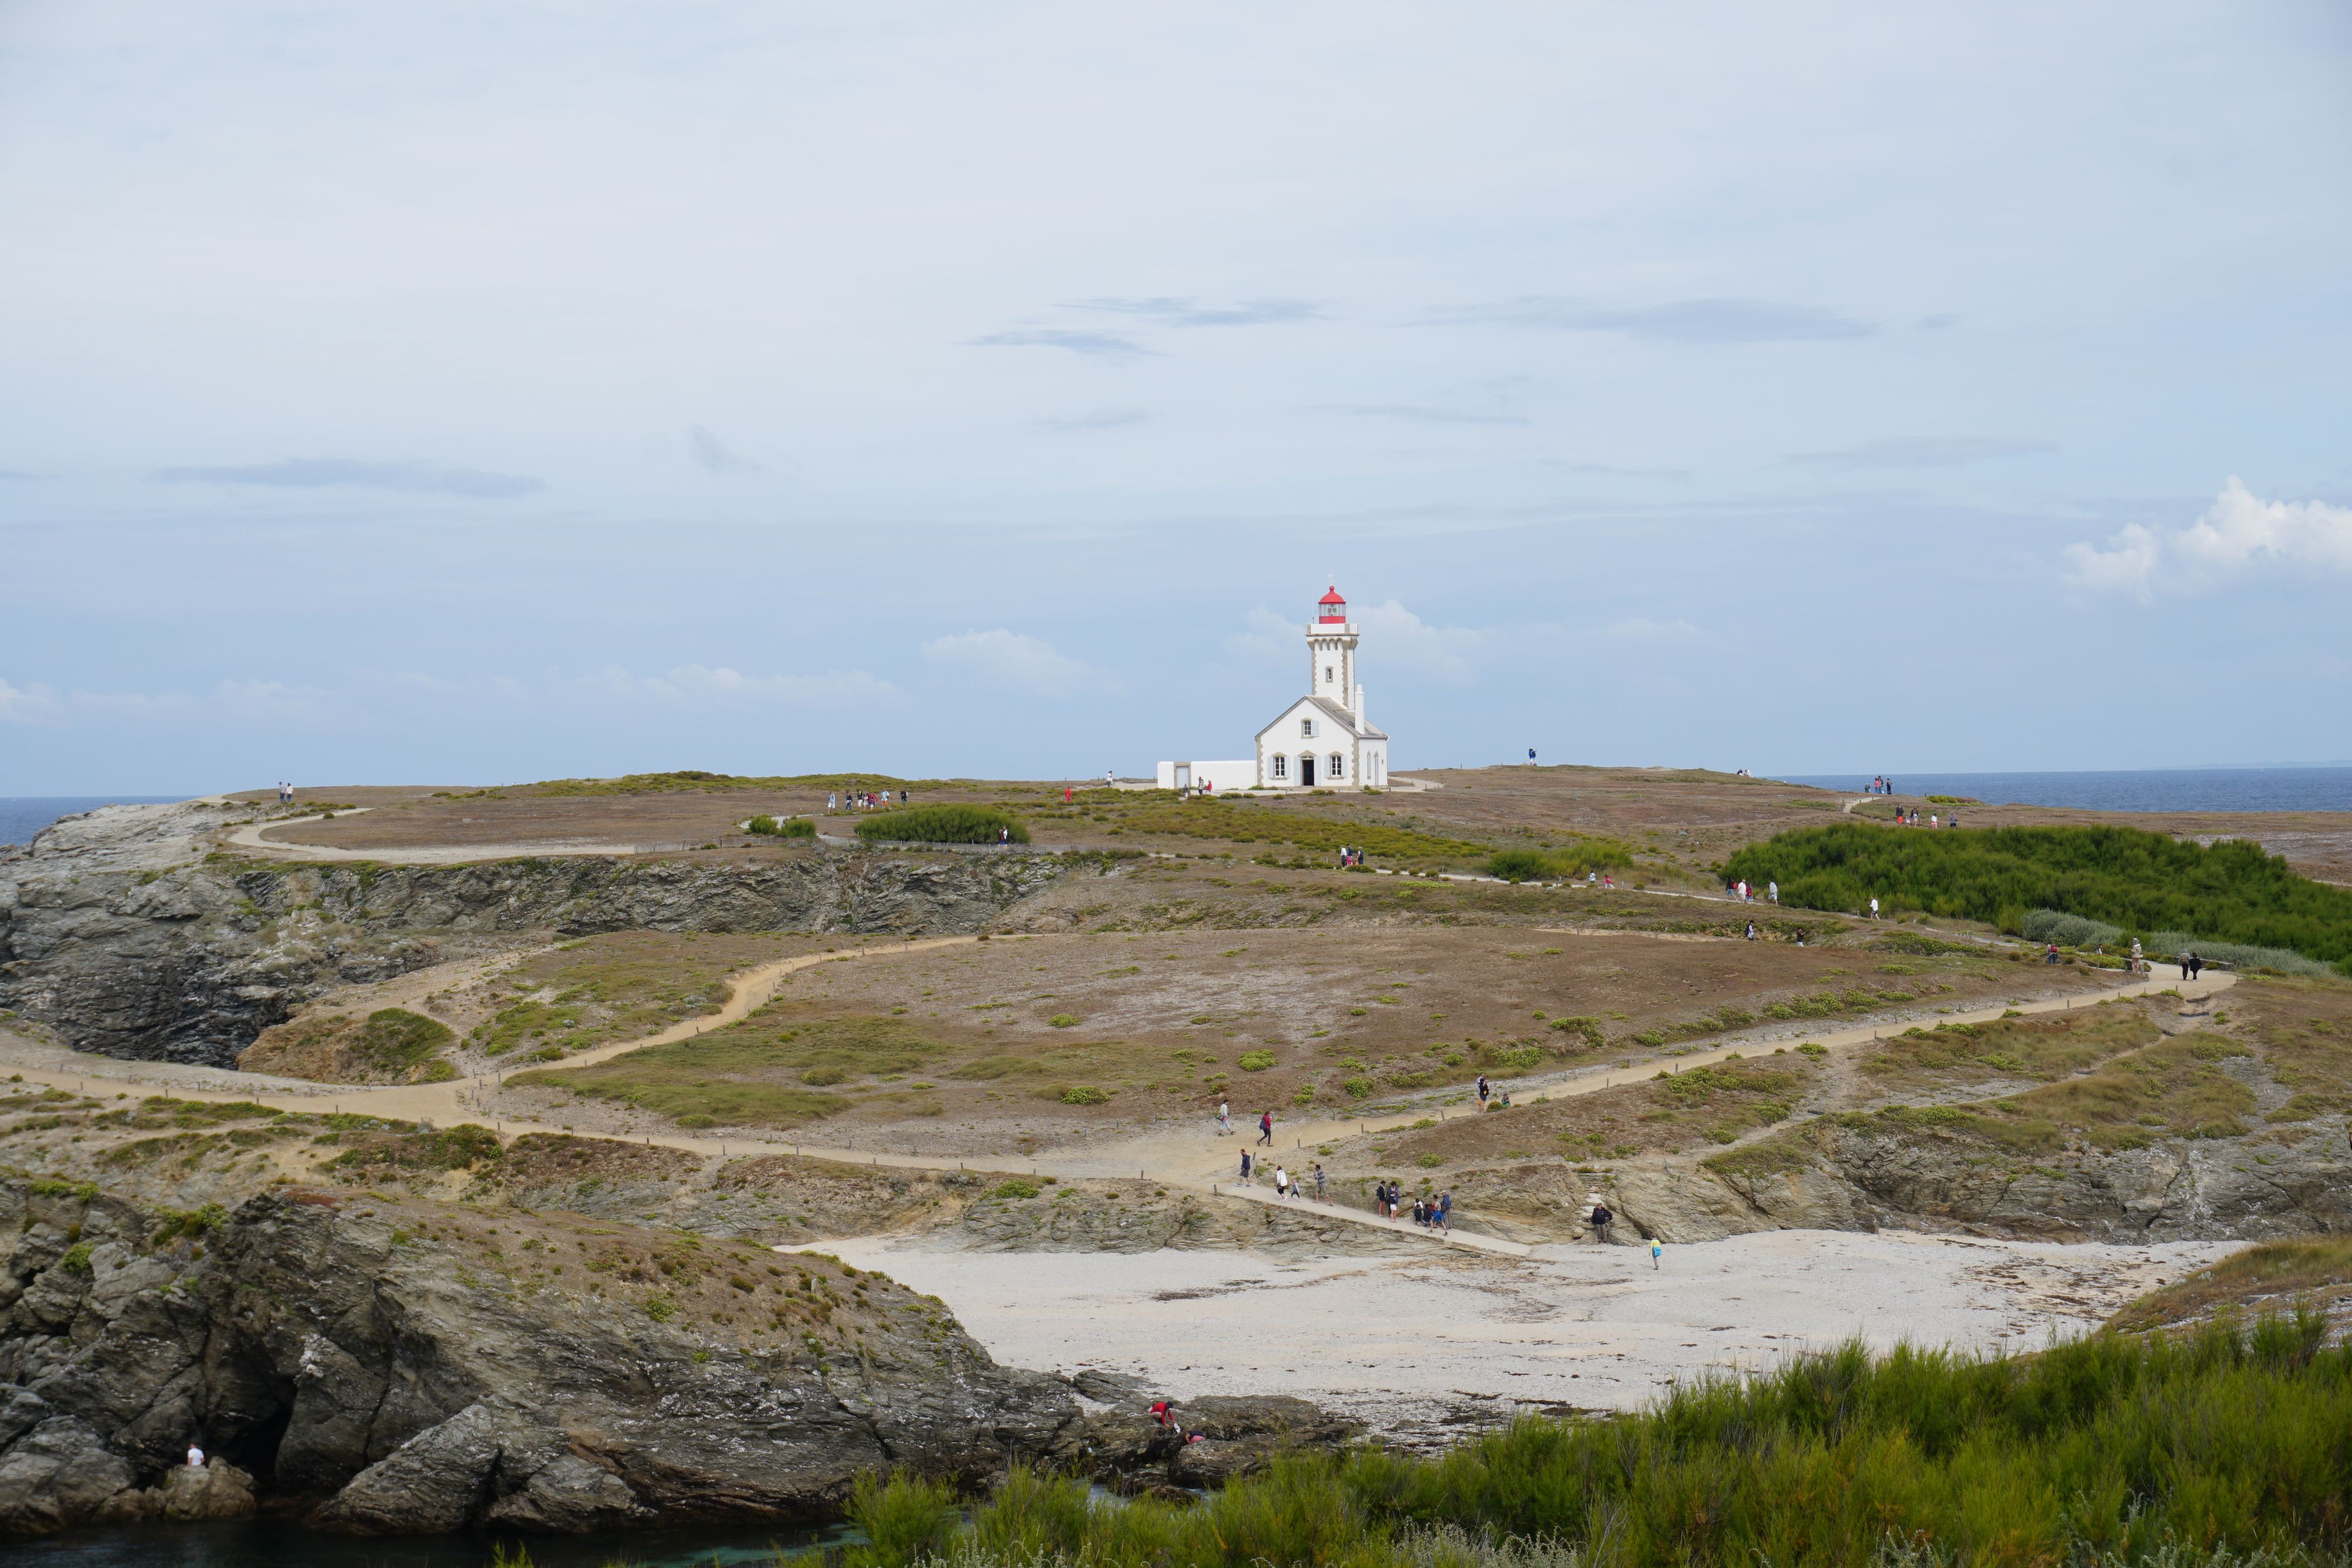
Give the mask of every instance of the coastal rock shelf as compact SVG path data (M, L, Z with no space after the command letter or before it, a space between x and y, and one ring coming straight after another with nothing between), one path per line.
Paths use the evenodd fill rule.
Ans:
M430 1206L293 1189L254 1197L208 1230L203 1218L152 1216L86 1186L0 1182L0 1230L11 1246L0 1277L0 1533L148 1515L193 1441L254 1476L264 1496L304 1503L317 1526L358 1532L432 1531L476 1526L575 1532L637 1523L830 1517L857 1474L897 1463L933 1473L977 1474L1076 1454L1085 1434L1079 1402L1057 1379L997 1365L941 1307L882 1278L812 1258L758 1264L660 1236L505 1212L459 1235ZM536 1274L521 1259L561 1260Z

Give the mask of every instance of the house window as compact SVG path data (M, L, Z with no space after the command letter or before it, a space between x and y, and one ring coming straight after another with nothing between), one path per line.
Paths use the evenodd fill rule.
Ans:
M1286 779L1288 775L1288 758L1282 754L1276 754L1272 758L1271 766L1272 777L1278 779Z
M1345 776L1343 754L1334 753L1329 755L1327 777L1334 780Z
M1300 721L1300 734L1303 738L1312 738L1315 735L1315 721L1311 718L1305 718Z
M1335 671L1333 666L1325 666L1324 678L1327 685L1335 683Z

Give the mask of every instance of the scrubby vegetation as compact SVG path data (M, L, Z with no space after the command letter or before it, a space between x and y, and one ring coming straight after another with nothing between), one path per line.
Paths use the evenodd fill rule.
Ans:
M1556 849L1505 849L1487 858L1484 865L1486 874L1515 883L1569 879L1603 869L1629 867L1633 863L1631 849L1613 841L1593 838Z
M942 1054L947 1048L904 1023L885 1018L845 1018L792 1022L771 1008L730 1027L695 1039L643 1048L587 1067L547 1069L516 1075L511 1084L564 1089L581 1096L615 1100L694 1125L792 1126L835 1113L853 1103L845 1095L814 1092L860 1075L902 1071ZM918 1097L916 1090L875 1092L867 1099L906 1101Z
M919 806L877 813L860 820L854 830L860 839L870 841L961 843L992 843L1006 836L1013 842L1025 843L1032 841L1028 830L1011 815L994 809L971 805L952 804Z
M1430 1458L1370 1449L1339 1457L1294 1455L1193 1502L1093 1496L1086 1481L1014 1473L963 1523L951 1489L906 1477L860 1487L850 1511L868 1539L854 1561L876 1568L937 1561L950 1568L1345 1565L1349 1568L1809 1568L1969 1564L1970 1568L2110 1568L2153 1560L2182 1568L2224 1568L2264 1550L2284 1564L2338 1556L2352 1533L2352 1348L2326 1345L2326 1320L2315 1312L2171 1336L2105 1334L2008 1359L1905 1348L1876 1356L1857 1343L1799 1357L1749 1380L1710 1379L1615 1421L1528 1419Z
M1874 895L1893 905L1994 923L2021 933L2031 912L2044 909L2107 924L2120 934L2194 934L2186 939L2283 948L2340 967L2352 960L2352 893L2294 874L2283 857L2266 855L2256 844L2229 840L2207 846L2136 829L2106 826L1888 831L1859 822L1791 831L1737 852L1721 868L1725 878L1780 882L1783 902L1821 909L1859 909Z
M789 818L780 821L771 815L761 814L750 819L745 830L751 834L782 838L812 839L817 837L814 821L803 817Z

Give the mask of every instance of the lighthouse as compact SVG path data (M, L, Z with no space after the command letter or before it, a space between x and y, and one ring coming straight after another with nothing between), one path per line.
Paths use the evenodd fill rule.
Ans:
M1315 603L1305 632L1309 664L1307 693L1257 734L1253 757L1223 761L1161 761L1158 768L1158 787L1189 793L1194 790L1389 789L1389 735L1364 718L1365 699L1358 665L1360 631L1335 584ZM1419 787L1409 779L1402 788Z
M1316 603L1306 634L1309 663L1307 693L1256 735L1256 784L1261 789L1374 789L1386 788L1389 735L1368 722L1358 664L1360 628L1349 619L1347 602L1334 583Z

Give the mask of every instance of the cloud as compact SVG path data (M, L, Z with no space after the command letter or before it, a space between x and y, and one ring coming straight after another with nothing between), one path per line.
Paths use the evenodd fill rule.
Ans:
M40 476L28 472L6 469L0 469L0 481L28 481L37 479Z
M1432 320L1448 322L1484 322L1551 329L1615 331L1638 339L1686 343L1738 343L1853 340L1874 335L1876 327L1822 308L1728 298L1685 300L1638 309L1604 309L1569 300L1539 297L1528 297L1501 304L1444 312Z
M1263 299L1225 306L1205 306L1190 298L1161 298L1137 299L1104 298L1077 301L1066 308L1139 315L1176 327L1227 327L1294 322L1324 319L1321 311L1307 302L1285 299Z
M1527 416L1510 413L1470 411L1416 405L1376 404L1372 405L1335 405L1336 412L1368 417L1387 417L1433 423L1499 425L1527 425L1532 423Z
M1869 440L1846 448L1790 455L1786 461L1847 469L1882 467L1956 465L2003 456L2049 453L2060 450L2055 443L2040 439L1974 437L1908 437Z
M1034 423L1039 428L1058 432L1074 432L1113 428L1147 423L1153 417L1148 411L1138 409L1104 409L1076 416L1038 418Z
M1653 646L1686 646L1713 641L1709 634L1685 620L1661 622L1646 617L1635 616L1616 621L1599 629L1598 635L1605 639Z
M1126 337L1108 332L1045 329L1033 329L998 332L970 340L973 346L1040 347L1056 348L1085 356L1116 359L1157 355L1157 350L1150 350Z
M2227 577L2261 564L2289 563L2352 571L2352 508L2318 502L2267 502L2252 495L2238 476L2232 475L2217 498L2198 520L2186 528L2157 530L2135 523L2112 535L2105 549L2081 542L2066 547L2070 581L2097 591L2129 591L2147 603L2158 587L2190 592L2217 586Z
M738 455L724 445L714 434L705 427L697 424L689 429L688 439L690 453L694 460L708 472L717 475L757 473L763 471L761 465Z
M36 682L20 688L0 678L0 720L61 729L85 718L116 719L144 726L180 717L225 724L245 722L275 725L316 719L329 693L325 688L265 680L222 680L205 692L106 692L59 688Z
M1478 674L1478 657L1488 633L1475 629L1433 626L1392 599L1376 605L1350 605L1349 615L1363 628L1369 661L1402 667L1445 685L1469 685ZM1367 706L1376 706L1368 695Z
M348 486L410 493L433 493L480 497L504 497L533 493L546 488L538 478L462 468L436 468L419 463L384 463L346 459L292 459L275 465L165 467L152 471L152 478L167 483L207 482L310 488Z
M783 674L749 675L727 666L709 667L698 664L677 666L658 675L639 675L615 664L552 683L559 694L677 709L753 704L806 708L852 708L896 704L904 695L891 683L864 671L829 672L821 675ZM509 694L534 701L540 687L509 680Z
M919 650L926 663L980 683L1053 697L1110 689L1108 683L1087 665L1062 654L1048 643L1001 628L944 637L922 643Z

